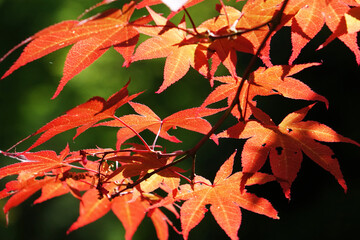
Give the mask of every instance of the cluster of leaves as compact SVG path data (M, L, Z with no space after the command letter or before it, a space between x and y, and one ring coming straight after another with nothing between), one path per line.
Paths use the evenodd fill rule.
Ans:
M0 194L0 199L10 197L3 208L7 217L10 209L17 206L40 189L42 194L34 203L40 203L52 198L69 193L80 201L80 217L69 228L68 233L101 218L111 209L122 223L126 231L125 238L131 239L145 215L150 217L154 225L159 239L168 239L168 224L188 240L189 233L204 217L207 204L219 225L231 239L236 239L241 222L241 207L277 220L277 212L269 201L246 191L246 186L276 181L280 184L286 198L290 198L291 185L300 169L303 153L335 177L346 192L347 187L338 163L332 150L319 142L346 142L360 146L360 144L337 133L329 127L315 121L303 121L309 110L318 102L328 103L326 98L316 93L305 84L292 76L304 69L315 66L320 63L292 64L302 49L319 31L325 24L333 33L320 48L338 37L354 54L359 65L360 53L356 39L360 26L360 0L248 0L241 10L228 6L221 0L217 6L219 15L196 26L186 9L203 1L201 0L176 1L166 0L143 0L124 3L121 9L112 8L83 20L64 21L49 27L35 34L11 50L9 54L20 46L27 44L21 55L2 78L6 77L22 66L66 46L72 45L65 62L63 77L53 97L57 97L69 80L86 68L112 47L123 56L125 68L135 61L165 57L164 80L157 93L165 91L169 86L183 78L191 67L199 73L199 77L208 79L211 86L215 86L201 106L183 110L161 119L148 106L133 101L140 93L129 95L127 88L130 82L106 100L100 97L94 97L70 110L42 127L30 136L41 135L29 148L22 152L0 151L1 154L20 161L0 169L0 179L12 175L17 175L17 179L8 182ZM219 138L247 139L241 153L242 171L232 173L235 153L221 165L212 184L208 179L195 175L194 167L187 178L184 170L174 165L191 158L195 166L195 154L209 138L218 143ZM51 150L30 151L64 131L76 128L75 138L86 130L99 126L118 128L116 149L100 148L71 151L68 146L59 154ZM309 105L286 116L277 126L267 114L257 107L254 96L280 95L286 98L310 101ZM273 36L283 27L291 27L292 53L288 65L273 65L270 58L270 43ZM203 138L191 149L166 152L163 147L156 144L159 137L175 143L181 142L176 136L170 135L169 130L177 127L203 134ZM238 77L237 64L237 52L245 52L253 56L243 74ZM149 6L166 3L172 11L167 18L154 11ZM178 230L160 208L167 209L180 219L182 230ZM116 116L116 110L128 103L137 113L123 116ZM217 130L228 117L235 117L238 123L221 132ZM154 143L149 145L140 135L146 129L154 133ZM132 21L133 12L146 7L149 14ZM214 125L204 118L222 112L222 116ZM185 15L177 26L171 21L172 17L182 11ZM272 174L259 172L268 158L270 163ZM216 72L221 64L228 70L228 76L217 76ZM92 7L89 11L100 6L111 6L112 0L105 0ZM223 108L210 108L213 104L225 100L228 104ZM133 137L140 139L142 144L123 144ZM255 62L259 57L264 65L254 70ZM148 39L138 44L140 34L147 35ZM185 25L187 16L192 26Z

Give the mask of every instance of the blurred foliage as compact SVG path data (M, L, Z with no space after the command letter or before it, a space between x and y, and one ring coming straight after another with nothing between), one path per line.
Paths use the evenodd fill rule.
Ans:
M123 60L119 54L110 50L87 69L71 80L60 95L55 100L50 100L62 75L62 70L68 47L31 63L18 70L0 83L0 149L5 150L62 113L94 96L108 97L119 89L131 78L130 93L147 90L135 100L147 105L163 118L182 109L199 106L211 88L206 80L195 71L191 70L186 77L160 94L154 94L162 82L164 59L136 62L127 69L121 67ZM260 187L253 187L249 190L270 200L278 211L281 219L277 221L243 210L243 222L238 235L243 239L314 239L343 239L357 233L360 195L359 159L360 151L353 146L343 143L330 145L338 156L342 170L349 187L348 193L344 194L333 177L305 157L298 179L293 184L291 202L285 200L278 185L274 182ZM328 111L321 103L313 108L308 117L328 125L340 133L360 142L358 95L360 89L354 85L359 80L360 72L353 55L338 39L321 51L315 51L330 33L325 28L302 52L296 63L313 62L324 62L321 66L308 69L296 75L301 80L308 84L317 92L328 98L331 104ZM10 224L6 227L4 214L0 212L0 236L6 240L23 239L100 239L104 240L123 239L123 228L112 212L101 219L66 236L65 232L78 215L78 200L68 195L38 205L30 206L35 196L10 212ZM0 55L4 54L15 45L40 30L52 24L65 20L74 19L98 0L77 1L71 0L56 1L36 0L0 0ZM63 149L68 141L72 150L90 147L114 147L116 129L97 128L86 132L73 141L74 130L60 135L37 149L53 149L58 152ZM217 170L225 159L238 147L240 153L243 141L221 141L220 147L209 141L199 152L197 160L197 173L212 180ZM275 122L279 122L288 113L304 106L306 102L288 100L278 97L258 98L259 106L271 115ZM274 64L285 64L290 54L290 32L286 29L278 33L272 43L271 55ZM190 234L190 239L227 239L226 235L208 213L208 216ZM208 0L200 5L188 10L197 24L215 15L214 4L219 1ZM182 143L177 145L164 141L160 141L169 151L190 148L200 139L201 135L179 130ZM133 239L155 239L155 232L151 222L146 218L135 235ZM0 74L4 73L21 53L19 49L0 64ZM249 56L245 54L239 54L239 69L246 66ZM11 163L11 159L0 157L0 166ZM131 112L130 107L124 107L119 110L119 115ZM19 146L18 151L25 149L32 142L30 140ZM150 143L154 136L144 131L144 136ZM154 10L169 12L164 6L155 6ZM172 239L180 238L174 231L170 230ZM177 24L182 16L180 14L173 19ZM240 163L238 158L236 170L240 170ZM146 13L142 10L135 14L142 15ZM0 185L2 189L6 181L2 180ZM227 126L232 125L233 121L229 119ZM1 199L0 208L6 202Z

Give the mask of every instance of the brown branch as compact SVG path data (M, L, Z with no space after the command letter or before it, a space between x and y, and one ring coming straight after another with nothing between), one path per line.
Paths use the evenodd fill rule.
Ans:
M191 16L185 7L183 5L183 9L186 14L188 17L192 25L194 31L197 35L201 35L197 30L196 26L192 18L191 17Z

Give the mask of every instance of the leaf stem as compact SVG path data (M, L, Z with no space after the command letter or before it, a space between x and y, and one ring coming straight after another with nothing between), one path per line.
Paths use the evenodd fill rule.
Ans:
M163 121L161 121L160 124L159 129L154 140L153 145L152 143L152 148L154 151L156 143L161 131L163 123Z
M228 25L228 27L231 27L230 22L226 9L225 5L222 0L219 0L220 3L224 11L224 15L225 14Z

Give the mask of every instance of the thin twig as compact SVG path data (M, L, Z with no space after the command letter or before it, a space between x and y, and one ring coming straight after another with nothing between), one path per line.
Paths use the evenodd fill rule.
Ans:
M196 26L194 22L186 8L183 6L183 9L188 17L192 25L194 31L197 35L201 35L197 30Z

